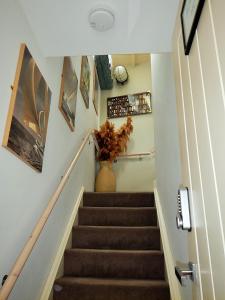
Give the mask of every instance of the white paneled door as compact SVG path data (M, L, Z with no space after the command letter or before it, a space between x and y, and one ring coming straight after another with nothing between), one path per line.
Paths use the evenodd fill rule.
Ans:
M193 229L189 234L189 260L197 264L198 268L198 280L192 284L193 300L225 300L225 294L225 177L225 60L225 19L224 15L225 9L225 0L206 0L189 56L185 56L179 19L176 26L176 33L174 37L174 62L176 78L177 103L179 126L180 147L182 167L182 184L189 187L191 212Z

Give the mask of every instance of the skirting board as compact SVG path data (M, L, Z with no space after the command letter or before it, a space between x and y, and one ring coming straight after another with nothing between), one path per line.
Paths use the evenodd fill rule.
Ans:
M52 267L49 273L49 275L44 286L40 299L41 300L46 300L49 298L58 270L60 264L70 235L79 208L80 207L83 196L84 191L84 187L82 186L77 199L69 220L65 230L63 238L60 244L54 260L53 263Z
M156 183L155 181L154 183L154 190L155 200L157 211L158 219L160 230L165 260L166 267L168 278L170 288L171 296L171 300L182 300L179 284L174 271L174 262L167 233L167 229L165 223L161 205Z

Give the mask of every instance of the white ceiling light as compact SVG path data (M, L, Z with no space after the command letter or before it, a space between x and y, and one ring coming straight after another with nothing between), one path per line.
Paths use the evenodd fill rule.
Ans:
M97 7L92 10L91 11L89 15L89 22L92 28L98 31L106 31L112 28L114 24L115 20L115 17L113 11L109 8L101 7Z

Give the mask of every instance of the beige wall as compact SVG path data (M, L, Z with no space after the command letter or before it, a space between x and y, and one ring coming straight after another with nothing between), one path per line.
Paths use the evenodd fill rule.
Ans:
M117 191L153 191L153 181L155 177L154 158L144 158L143 160L135 159L121 160L114 164L114 169L117 179ZM129 76L129 82L121 86L115 83L113 89L109 91L102 91L101 100L101 108L100 121L101 125L107 118L106 107L107 101L107 97L130 94L140 92L151 91L150 55L149 60L145 63L134 65L126 65ZM127 151L129 153L149 152L154 146L153 114L134 116L133 119L134 130L130 138ZM111 119L117 128L126 121L126 118L118 118L116 119Z
M198 264L200 275L198 281L193 285L193 299L210 299L223 300L225 293L224 285L225 271L225 191L224 187L225 171L224 159L225 149L225 43L224 35L225 21L224 15L225 7L225 1L219 0L206 0L189 56L184 56L184 51L181 31L180 20L178 21L174 38L174 56L176 79L177 101L180 135L180 144L182 167L182 182L189 187L190 193L193 228L192 233L188 233L189 259Z

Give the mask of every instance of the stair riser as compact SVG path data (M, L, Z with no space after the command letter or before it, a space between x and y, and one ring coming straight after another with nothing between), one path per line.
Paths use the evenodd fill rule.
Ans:
M122 209L114 208L110 209L86 208L79 208L79 225L106 226L156 226L157 224L156 212L155 208L135 209Z
M72 252L68 251L65 253L64 260L65 275L83 277L116 278L125 278L148 279L164 279L164 259L162 254L154 253L155 254L143 253L141 254L136 252L130 253L117 253L109 251L101 252L89 251L85 252L77 250Z
M155 287L157 288L151 287L152 288L144 287L137 287L129 286L131 287L97 286L80 285L76 285L71 287L63 287L62 291L58 293L54 293L54 299L57 300L75 300L73 299L80 300L122 300L126 299L131 300L169 300L170 296L168 287Z
M138 194L134 193L129 194L125 193L84 193L83 200L83 205L85 206L100 207L153 207L154 205L154 194L152 193L142 193Z
M73 229L73 238L72 242L73 248L100 249L110 249L133 250L160 250L160 233L158 228L152 228L148 229L144 228L121 228L123 227L115 228L90 228L86 227L81 228L77 227Z

